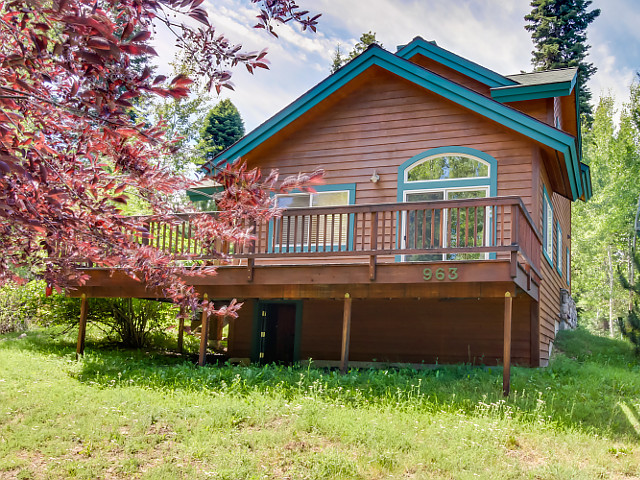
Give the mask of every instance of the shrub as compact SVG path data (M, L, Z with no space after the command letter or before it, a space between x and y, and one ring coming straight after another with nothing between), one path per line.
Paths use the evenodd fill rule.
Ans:
M79 300L68 298L63 295L56 294L46 297L45 292L46 284L42 281L34 280L22 285L18 285L14 283L9 283L0 287L0 333L25 330L34 324L41 325L63 324L68 322L70 318L76 317L79 309Z
M88 321L93 322L103 329L108 336L114 336L123 346L137 348L147 346L150 342L152 333L162 332L166 327L175 323L178 308L169 303L143 299L118 298L110 299L90 299Z

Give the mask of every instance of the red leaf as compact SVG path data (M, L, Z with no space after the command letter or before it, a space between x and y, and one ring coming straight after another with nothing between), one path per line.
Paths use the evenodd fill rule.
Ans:
M88 46L95 49L108 50L110 50L111 46L110 42L109 42L105 39L102 37L96 36L92 36L87 43Z
M151 32L143 30L136 34L130 41L130 43L136 43L143 42L147 40L151 37Z

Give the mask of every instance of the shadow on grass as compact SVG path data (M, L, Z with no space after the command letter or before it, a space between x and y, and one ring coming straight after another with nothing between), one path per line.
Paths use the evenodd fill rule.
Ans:
M288 401L320 401L360 408L380 408L430 413L445 412L523 422L539 429L549 428L575 430L616 438L638 438L640 434L640 367L631 347L627 342L596 336L581 329L571 332L560 332L556 341L557 353L550 366L542 369L512 368L512 394L506 401L501 394L502 369L498 367L479 368L468 365L441 366L431 370L396 369L376 370L353 370L344 376L335 370L297 366L233 366L228 364L197 368L193 356L180 356L149 350L126 350L99 343L87 343L87 352L79 368L70 373L82 383L100 388L141 387L162 391L209 392L213 394L246 397L254 395L268 395ZM13 348L60 356L75 355L75 343L70 336L54 339L40 332L18 341L0 342L0 348Z

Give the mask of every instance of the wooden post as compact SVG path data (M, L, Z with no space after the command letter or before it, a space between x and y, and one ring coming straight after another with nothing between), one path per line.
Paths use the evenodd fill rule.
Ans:
M538 367L540 364L540 355L539 332L539 303L535 301L531 300L530 311L530 367Z
M513 300L510 292L505 292L505 299L504 322L504 331L503 344L504 348L503 361L503 396L509 396L510 390L511 342L512 305Z
M203 310L201 320L201 337L199 355L199 366L204 366L206 363L206 353L208 342L208 315L205 308ZM203 297L204 302L207 302L209 296L205 293Z
M184 318L185 312L184 308L181 308L180 311L179 319L177 347L179 353L183 354L184 338Z
M86 331L86 323L88 312L88 302L86 294L83 293L81 296L81 303L79 325L77 345L76 356L76 360L78 360L79 356L84 354Z
M349 293L346 292L344 302L343 324L341 358L340 369L342 373L346 373L348 366L348 361L350 337L351 316L352 304L352 300Z

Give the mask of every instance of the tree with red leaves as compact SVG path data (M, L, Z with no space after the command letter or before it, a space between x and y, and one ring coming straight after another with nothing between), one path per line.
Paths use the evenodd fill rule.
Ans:
M131 62L141 55L158 55L149 43L154 22L168 27L200 68L210 88L229 86L229 68L242 64L250 71L267 66L264 52L244 52L210 26L201 0L25 0L0 2L0 250L0 283L37 275L59 290L83 281L79 260L103 267L117 267L182 306L196 308L200 303L194 290L183 278L203 269L188 268L141 240L151 235L136 219L122 215L121 208L133 194L145 200L157 221L175 223L167 198L188 187L191 182L164 169L159 159L171 152L173 142L165 137L163 125L136 124L129 113L132 100L143 94L179 99L188 95L191 80L182 74L169 81L164 76L152 76L149 67L136 74ZM265 219L275 214L268 190L281 183L293 187L314 177L305 176L279 183L276 172L263 179L260 172L236 164L217 171L214 179L227 187L219 203L224 212L215 217L204 215L197 219L197 236L214 250L214 239L237 242L249 240L252 232L237 229L238 219ZM275 35L273 23L295 22L315 32L316 20L290 0L250 0L259 7L258 26ZM181 16L195 19L201 26L197 28L175 20ZM213 305L205 305L210 313L216 313ZM218 313L234 314L232 308Z

